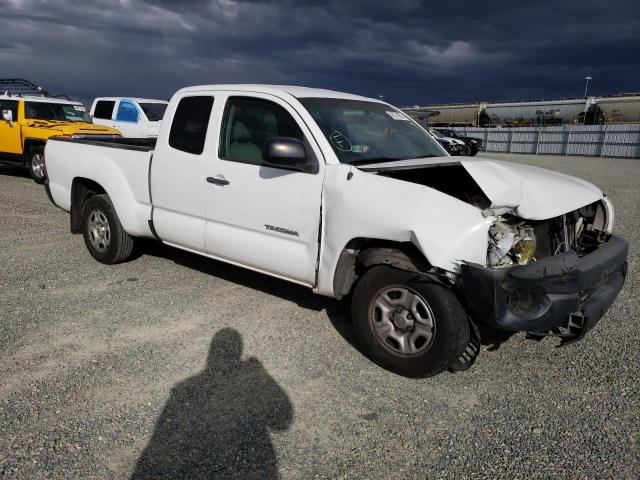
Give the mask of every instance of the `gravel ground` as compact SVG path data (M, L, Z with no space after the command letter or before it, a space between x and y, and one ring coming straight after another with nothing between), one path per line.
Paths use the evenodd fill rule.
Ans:
M631 244L628 281L617 302L583 342L559 349L551 338L538 343L519 335L489 337L476 364L467 372L414 381L389 373L369 361L353 346L343 304L318 297L303 288L162 246L146 245L137 259L117 266L104 266L91 259L81 237L68 233L68 215L49 204L44 190L16 169L0 167L0 477L26 479L55 478L147 478L159 467L180 477L223 478L227 476L249 477L254 469L287 479L330 478L637 478L640 474L638 385L639 381L640 309L638 264L640 160L531 156L489 155L529 163L580 176L601 186L617 207L616 231Z

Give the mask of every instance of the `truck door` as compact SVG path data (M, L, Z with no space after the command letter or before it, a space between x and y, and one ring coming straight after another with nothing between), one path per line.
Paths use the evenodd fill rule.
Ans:
M115 128L117 129L122 133L123 137L130 138L138 138L142 137L142 131L140 123L141 115L138 106L133 101L126 99L121 99L119 102L115 119Z
M21 129L20 124L18 121L18 101L14 100L0 100L0 112L4 110L8 110L12 112L13 120L13 126L8 122L4 120L0 116L0 154L4 153L13 154L22 154Z
M113 116L115 108L116 100L98 100L92 110L93 123L95 124L109 127L114 128L115 123L113 120Z
M186 94L176 103L174 102L167 112L166 120L171 122L169 134L164 133L159 137L151 164L150 184L153 207L153 224L160 238L167 243L204 253L205 203L205 179L206 175L205 160L210 158L209 152L213 149L214 135L207 132L214 99L211 95L192 95Z
M225 100L218 103L216 119L222 117L219 139L206 164L206 207L205 248L210 255L251 268L311 286L315 284L315 267L317 256L324 163L320 150L297 112L286 102L273 96L258 94L240 95L229 92ZM310 159L319 164L316 173L306 173L267 166L262 160L262 148L266 140L273 137L294 137L304 142Z

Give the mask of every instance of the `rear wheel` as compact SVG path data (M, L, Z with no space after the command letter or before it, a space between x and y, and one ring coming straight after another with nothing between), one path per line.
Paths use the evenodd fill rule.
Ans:
M46 178L46 174L44 158L44 146L33 146L29 151L27 162L27 166L30 174L32 178L36 183L40 184L44 183Z
M437 374L448 368L460 355L469 341L470 332L468 319L464 310L453 293L445 287L429 281L419 274L384 266L376 266L367 271L357 284L352 299L352 318L354 329L364 350L374 361L391 370L410 377L425 377Z
M102 263L113 264L124 261L130 257L134 246L134 240L123 230L114 207L108 196L104 194L91 196L84 204L82 216L82 231L86 247L94 258Z

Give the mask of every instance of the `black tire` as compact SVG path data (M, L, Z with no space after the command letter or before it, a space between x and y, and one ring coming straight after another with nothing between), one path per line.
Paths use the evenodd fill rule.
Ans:
M471 156L471 147L468 147L470 146L466 144L460 147L459 154L459 155L464 156Z
M44 167L44 146L34 146L29 149L27 157L26 165L31 176L34 181L39 184L43 184L46 178L46 171Z
M475 156L478 152L478 147L475 145L471 147L470 157L471 156Z
M351 311L353 326L364 352L374 361L385 368L408 377L427 377L435 375L447 369L462 353L470 338L470 329L466 312L456 297L449 289L418 274L386 266L375 266L366 272L355 287L352 298ZM432 315L432 329L431 337L418 347L424 349L407 355L400 353L391 338L382 339L374 327L374 323L381 325L389 322L389 318L380 319L378 301L382 296L396 288L406 289L426 303ZM394 326L394 331L389 327L390 334L411 335L418 327L403 332ZM389 324L396 325L397 319Z
M94 258L104 264L115 264L125 261L130 257L134 247L134 240L123 229L112 203L107 194L93 195L84 203L82 214L82 231L86 247ZM98 229L103 231L96 234Z

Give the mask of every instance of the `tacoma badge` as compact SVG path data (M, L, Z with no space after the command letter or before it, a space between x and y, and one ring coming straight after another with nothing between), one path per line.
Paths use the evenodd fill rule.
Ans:
M292 230L284 228L265 224L265 228L270 231L273 231L290 235L298 237L299 235L297 231Z

